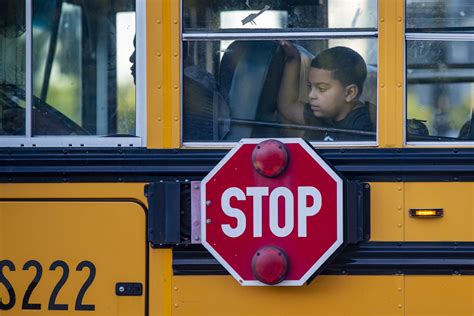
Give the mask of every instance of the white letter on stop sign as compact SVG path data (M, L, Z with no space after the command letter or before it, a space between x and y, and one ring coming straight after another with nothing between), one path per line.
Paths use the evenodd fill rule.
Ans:
M294 224L294 198L292 192L288 188L284 187L277 187L271 192L270 197L270 228L274 235L280 237L285 237L289 235L293 230ZM285 216L284 225L281 229L278 224L278 200L280 197L284 197L285 207Z
M245 230L246 226L246 218L244 213L240 209L231 207L230 202L231 197L234 197L238 200L246 200L245 194L240 188L232 187L225 190L221 198L221 204L223 212L227 215L231 217L235 217L237 220L237 224L235 228L233 228L228 224L223 224L222 227L223 233L232 238L236 238L243 234Z
M298 237L307 237L307 217L316 215L320 211L322 204L322 197L320 191L314 187L306 186L298 187ZM310 196L313 198L313 204L310 206L307 205L307 197Z

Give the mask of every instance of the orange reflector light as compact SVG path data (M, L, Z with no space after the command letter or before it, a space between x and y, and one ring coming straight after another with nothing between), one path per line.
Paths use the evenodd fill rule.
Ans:
M261 248L255 253L252 259L252 270L255 278L261 282L267 284L272 285L277 284L281 282L285 279L288 269L288 261L286 253L283 250L276 247L271 246Z
M411 217L424 218L438 218L443 217L444 214L443 209L411 209L409 210L409 214Z
M257 145L253 151L252 156L252 161L253 165L257 172L263 176L268 177L276 177L282 173L285 169L288 163L289 158L287 149L283 143L279 141L270 139L271 140L266 140Z

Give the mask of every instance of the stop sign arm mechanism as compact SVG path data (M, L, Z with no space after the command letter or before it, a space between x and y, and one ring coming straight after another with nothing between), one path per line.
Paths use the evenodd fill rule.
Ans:
M190 191L190 183L187 181L182 182L176 181L161 181L151 183L146 185L144 193L148 201L147 228L147 240L150 244L152 248L169 248L181 244L189 243L190 237L191 213L190 200L191 202Z
M344 238L347 244L356 244L370 239L370 184L357 181L350 181L346 180L344 184L344 207L346 216L345 217L345 234Z
M145 195L148 200L148 210L147 233L148 240L153 248L167 248L181 244L200 243L201 230L200 225L199 201L200 195L200 182L196 181L189 183L170 181L163 181L148 184L145 188ZM344 193L345 224L345 238L346 244L356 244L370 239L370 184L357 181L346 181L344 183Z

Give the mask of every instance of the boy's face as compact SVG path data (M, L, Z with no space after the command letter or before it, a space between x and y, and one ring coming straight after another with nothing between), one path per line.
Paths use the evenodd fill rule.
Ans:
M310 89L309 96L309 102L313 113L316 117L321 118L330 119L335 121L339 121L345 118L347 114L352 110L348 103L347 91L340 81L333 78L332 72L328 70L311 67L309 72L308 79L309 82L308 87Z

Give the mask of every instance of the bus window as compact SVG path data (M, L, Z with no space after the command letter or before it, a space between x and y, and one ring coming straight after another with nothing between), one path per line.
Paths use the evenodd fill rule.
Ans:
M22 10L23 18L14 20L24 29L13 36L2 35L0 49L4 50L3 56L13 56L14 50L21 50L22 54L16 54L16 60L10 62L12 68L3 72L1 92L5 100L2 104L2 123L1 135L21 135L25 138L6 138L5 143L16 145L77 146L125 145L129 146L140 145L141 128L136 125L138 115L135 101L134 66L130 58L135 52L135 0L116 1L35 0L18 5L19 1L6 0L10 4L6 14L18 16L17 11ZM31 20L26 20L25 13L27 9L31 10ZM10 32L11 26L5 26L2 34ZM59 142L47 136L62 136ZM16 95L17 99L12 99L9 95ZM19 78L24 78L22 83Z
M445 1L407 0L407 10L406 79L407 83L406 94L407 117L406 128L406 138L408 142L449 142L474 141L474 127L472 123L474 92L474 43L472 32L474 26L474 4L467 0Z
M24 135L25 131L25 103L21 91L25 91L25 42L26 38L24 21L25 17L25 10L24 3L17 1L2 1L2 10L0 10L0 137L4 135Z
M377 32L376 1L214 1L201 2L188 0L183 3L183 144L192 146L201 143L212 143L235 142L244 137L303 137L314 142L325 142L375 144L376 138ZM317 96L322 88L310 85L323 79L313 71L312 60L319 57L324 61L317 66L329 73L328 79L335 83L329 87L340 87L334 98L327 102L327 111L322 96ZM296 52L298 64L295 72L290 61L292 52Z

